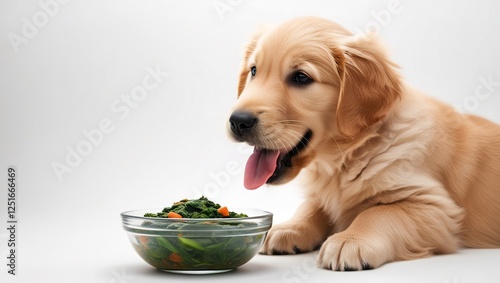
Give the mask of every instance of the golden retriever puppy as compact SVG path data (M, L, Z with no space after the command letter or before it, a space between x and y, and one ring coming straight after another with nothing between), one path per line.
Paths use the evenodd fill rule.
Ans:
M292 254L320 249L318 263L323 268L345 271L375 268L387 262L425 257L435 253L450 253L461 247L489 248L500 247L500 126L476 116L460 114L450 107L406 85L376 39L369 35L356 36L334 22L322 18L306 17L291 20L256 35L248 45L239 79L238 99L229 118L228 131L235 140L248 143L256 148L249 158L245 169L244 184L247 189L255 189L265 184L283 184L296 177L301 171L304 176L305 200L291 220L274 226L268 233L261 254Z

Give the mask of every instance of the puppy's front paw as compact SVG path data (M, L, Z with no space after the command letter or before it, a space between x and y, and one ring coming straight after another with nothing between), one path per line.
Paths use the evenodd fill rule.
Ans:
M372 242L355 235L343 232L330 236L323 244L320 251L318 259L318 265L323 268L338 271L352 271L372 269L378 267L387 261L388 250L381 247L374 247Z
M260 252L262 254L274 255L295 254L312 251L319 248L322 240L320 236L315 232L313 228L303 224L299 224L283 223L284 224L279 224L272 227L267 236L263 246Z

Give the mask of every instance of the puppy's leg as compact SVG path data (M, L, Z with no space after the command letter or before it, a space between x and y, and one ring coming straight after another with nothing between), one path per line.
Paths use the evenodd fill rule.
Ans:
M459 231L461 215L461 209L451 202L449 207L444 208L431 202L414 202L404 201L398 203L381 205L370 208L360 213L346 230L331 236L325 241L321 248L318 260L320 266L327 269L346 271L358 270L375 268L387 262L425 257L433 253L449 253L454 251L458 245L457 235Z
M328 236L332 229L328 216L321 210L317 204L307 199L298 209L294 216L289 221L273 226L267 236L264 245L260 252L262 254L293 254L311 251L317 249Z

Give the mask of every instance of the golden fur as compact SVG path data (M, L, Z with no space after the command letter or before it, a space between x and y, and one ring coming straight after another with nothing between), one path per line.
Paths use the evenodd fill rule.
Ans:
M452 253L459 247L491 248L500 246L500 126L479 117L460 114L450 107L407 86L398 74L396 66L389 61L376 38L370 35L355 36L337 24L321 18L307 17L292 20L257 34L247 47L239 84L239 98L233 110L247 110L259 118L258 136L248 143L264 148L291 150L309 128L313 134L308 146L292 159L293 166L273 184L287 183L302 171L306 198L290 221L274 226L268 234L261 254L289 254L310 251L320 247L318 263L321 267L336 270L358 270L377 267L387 262L425 257L435 253ZM314 82L305 86L295 86L287 82L287 77L298 70L305 72ZM249 72L256 65L257 71L253 78Z

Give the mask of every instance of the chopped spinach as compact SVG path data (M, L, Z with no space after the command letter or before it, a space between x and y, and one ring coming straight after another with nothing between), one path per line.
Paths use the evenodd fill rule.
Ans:
M248 217L246 214L229 211L229 215L225 216L220 213L219 210L221 207L220 205L203 196L198 199L188 200L189 199L184 199L174 203L171 207L165 207L161 212L155 213L145 213L143 217L149 217L168 218L168 213L172 212L176 213L180 215L184 218L241 218Z
M147 235L137 235L133 245L138 254L148 263L157 268L167 270L204 270L233 269L249 261L258 251L265 237L265 232L263 233L244 236L240 235L236 236L220 237L205 237L191 238L183 237L181 233L176 237L167 237Z
M210 220L198 222L183 221L165 222L151 219L144 221L142 225L148 232L137 229L133 245L138 254L147 262L154 267L165 270L204 270L233 269L249 261L258 251L262 244L268 229L256 230L258 224L252 221L231 219L225 220ZM246 214L233 212L226 209L202 196L201 198L192 200L184 199L179 201L157 213L146 213L143 217L162 218L168 218L169 213L174 213L186 218L247 218ZM159 234L151 233L148 231L158 231Z

